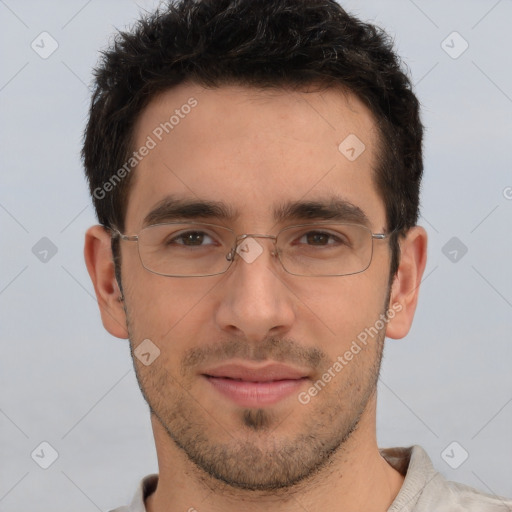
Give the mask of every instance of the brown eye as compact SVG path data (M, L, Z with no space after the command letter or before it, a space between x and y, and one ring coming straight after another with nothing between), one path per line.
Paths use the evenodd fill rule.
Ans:
M344 242L342 238L331 233L320 231L309 231L301 236L299 240L298 239L298 244L304 244L310 246L325 246L339 244L343 244Z
M311 232L305 235L308 244L315 245L324 245L328 244L331 235L325 234L327 233L315 232Z
M213 240L207 233L200 231L187 231L172 236L167 239L166 245L179 245L191 247L198 247L210 245L214 244Z
M180 236L180 237L185 245L201 245L204 240L205 236L205 234L200 232L191 232Z

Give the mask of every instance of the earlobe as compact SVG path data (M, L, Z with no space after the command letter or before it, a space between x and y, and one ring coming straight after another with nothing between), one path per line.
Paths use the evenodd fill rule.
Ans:
M110 233L102 226L97 225L88 229L85 236L84 255L87 269L93 283L104 327L111 334L119 338L128 339L128 334L126 323L126 317L123 302L119 299L122 295L115 277L115 270L112 255Z
M427 250L427 235L425 229L419 226L415 226L408 231L406 237L400 239L400 264L392 285L389 308L395 312L392 318L390 314L386 330L386 337L398 339L405 337L409 331L412 323L418 300L420 285L426 264Z

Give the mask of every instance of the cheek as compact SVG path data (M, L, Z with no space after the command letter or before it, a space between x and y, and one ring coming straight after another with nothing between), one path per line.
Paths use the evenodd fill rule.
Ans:
M297 291L297 296L302 297L304 301L302 305L304 318L310 318L310 327L316 325L318 329L312 333L318 344L325 344L324 350L332 357L336 357L362 332L374 325L383 311L387 293L386 281L370 274L363 273L352 276L344 276L323 285L310 286L301 292ZM307 325L303 325L307 330Z
M198 332L205 329L212 317L204 310L207 306L207 296L213 285L206 280L173 278L155 275L141 268L130 275L125 293L129 316L131 340L135 346L143 340L149 338L159 347L163 355L167 352L174 354L190 345L190 340L198 339Z

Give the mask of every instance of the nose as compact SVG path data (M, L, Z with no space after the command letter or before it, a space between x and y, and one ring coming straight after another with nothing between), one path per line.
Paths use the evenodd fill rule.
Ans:
M248 237L238 246L235 260L228 271L224 276L220 299L216 312L216 322L220 329L231 334L242 336L253 341L260 341L269 336L283 336L292 327L295 317L294 296L287 286L283 270L274 252L275 247L270 239Z

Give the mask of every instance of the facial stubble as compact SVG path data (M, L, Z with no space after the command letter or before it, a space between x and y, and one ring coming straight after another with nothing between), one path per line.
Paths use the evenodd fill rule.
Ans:
M380 369L385 333L383 329L368 346L350 362L334 380L305 406L298 402L291 413L278 415L270 408L241 408L239 414L239 427L235 429L209 413L199 397L193 395L190 382L182 374L174 375L157 360L147 367L137 363L133 356L139 387L150 409L169 437L169 441L175 444L198 469L218 482L222 482L232 488L256 491L285 491L310 478L327 467L334 454L339 453L357 428L361 418L376 390ZM279 359L285 361L287 349L283 350L276 338L258 345L259 356L266 351L269 360L280 350ZM125 301L125 309L133 354L136 329ZM299 425L299 430L294 435L286 435L286 427ZM230 353L236 352L237 343L232 340L228 344ZM288 348L296 345L288 341L282 344Z

